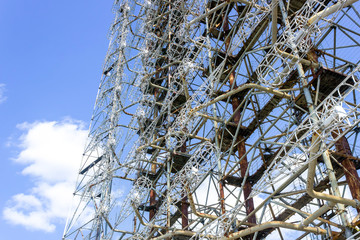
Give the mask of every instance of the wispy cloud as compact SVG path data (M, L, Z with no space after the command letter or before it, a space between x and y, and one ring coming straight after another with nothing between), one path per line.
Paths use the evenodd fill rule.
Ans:
M3 210L3 217L7 222L17 225L21 225L30 230L40 230L48 232L54 231L56 227L56 223L62 222L66 219L71 200L76 178L80 163L82 153L86 140L87 132L81 122L68 119L58 122L54 121L50 122L45 122L25 123L18 125L18 128L24 132L19 141L20 152L14 161L24 165L22 174L27 176L32 180L34 184L32 188L25 192L14 195L8 202L7 206Z
M7 97L5 95L6 87L5 89L5 84L0 83L0 104L4 102L5 100L6 102Z

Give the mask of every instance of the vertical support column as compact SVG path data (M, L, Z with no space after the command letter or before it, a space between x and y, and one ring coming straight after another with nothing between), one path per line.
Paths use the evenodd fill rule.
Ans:
M278 34L277 25L278 9L278 7L277 0L273 0L272 3L272 34L272 44L274 45L276 43L277 39L277 32Z
M171 226L171 220L170 203L171 201L170 194L167 194L167 196L168 196L166 200L167 202L167 212L166 217L167 221L166 228L166 232L167 232L171 231L169 229ZM170 186L171 186L170 182L171 164L171 160L169 157L167 160L167 174L166 172L167 180L167 189L170 190Z
M188 228L188 209L189 205L186 192L185 191L183 197L181 201L181 205L182 223L182 229L187 230ZM186 142L184 142L180 149L181 152L186 152Z
M156 198L156 193L154 189L151 189L150 192L150 205L149 216L149 220L152 220L155 215L156 211L156 208L154 207L156 204L157 203ZM151 165L151 173L155 175L157 170L157 165L153 163ZM158 89L155 89L154 92L155 101L156 101L158 94ZM155 67L157 68L157 73L155 74L155 78L158 79L159 77L159 67ZM156 107L156 109L154 112L154 118L156 118L158 113ZM153 140L157 138L157 132L154 132L154 138Z
M238 136L236 142L238 143L237 148L239 159L241 159L240 164L240 169L241 177L245 177L248 166L248 163L246 155L245 140L242 136ZM251 182L246 181L243 187L243 191L244 195L246 212L248 216L254 209L253 198L248 198L252 190ZM232 105L233 111L237 111L236 110L240 104L240 101L235 95L232 99ZM236 87L235 76L235 71L232 71L229 77L229 81L230 85L234 88ZM228 14L224 18L223 28L225 33L230 32L228 18ZM229 56L231 53L229 49L231 39L225 35L225 47ZM234 123L239 124L241 116L240 110L234 114ZM248 218L248 222L256 224L256 218L255 213ZM231 68L234 66L230 65L227 67Z
M224 183L222 179L220 179L219 184L220 205L221 209L221 213L224 214L225 214L226 210L225 205L225 200L224 187ZM223 29L225 38L226 40L226 31L227 33L229 29L228 16L226 12L222 17L223 19ZM227 52L229 45L230 41L228 38L225 43L225 46ZM219 170L221 166L219 163ZM221 174L220 177L222 178Z
M225 214L226 212L225 203L224 186L224 181L221 179L219 182L219 188L220 200L221 214ZM228 233L227 229L224 235L227 237L229 235L229 231Z
M241 136L237 136L237 141L238 145L237 146L238 156L240 160L240 171L241 177L245 178L247 172L248 164L246 153L245 139ZM252 186L250 182L246 181L243 187L243 190L245 202L245 206L247 215L249 215L254 209L254 207L253 198L249 198L249 196L252 190ZM232 105L233 111L236 111L240 103L239 99L235 97L232 100ZM241 115L238 111L234 116L234 122L239 125ZM255 214L254 214L249 217L248 222L256 224L256 218ZM231 73L230 78L231 85L234 81L234 73Z
M344 174L345 172L346 181L348 185L353 199L356 199L360 201L360 190L359 186L360 182L360 178L357 172L357 170L354 163L351 159L347 158L341 162L345 170ZM337 152L347 155L352 156L352 152L349 144L347 138L343 135L335 144L335 145ZM333 132L332 135L335 139L338 136L337 133ZM360 209L357 209L358 213L360 213Z
M247 156L245 155L246 151L245 145L245 141L242 137L238 137L239 142L238 145L238 151L239 157L240 159L243 155L244 156L242 160L240 162L240 170L241 176L243 179L246 175L246 173L248 166ZM252 190L252 186L250 182L246 181L244 185L243 190L245 202L245 206L247 215L249 215L254 209L254 207L253 198L249 198L249 194L250 195ZM256 218L255 213L248 218L248 222L256 224Z
M220 180L219 185L220 198L221 212L223 215L226 211L225 206L225 201L224 188L224 184L223 180Z
M181 201L181 205L182 219L182 229L187 230L188 228L188 209L189 205L188 200L186 195L185 193Z
M156 212L155 213L155 209L156 208L152 207L156 205L156 193L154 189L151 189L150 192L150 205L149 216L149 220L152 220ZM152 164L151 169L153 174L154 171L154 169L156 174L156 164Z

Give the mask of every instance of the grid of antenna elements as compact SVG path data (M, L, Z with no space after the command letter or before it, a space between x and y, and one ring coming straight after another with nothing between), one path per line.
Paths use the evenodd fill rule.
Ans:
M360 180L358 170L360 166L358 137L360 117L360 23L359 4L354 0L166 0L115 0L113 9L115 17L109 33L110 41L93 115L88 141L84 153L74 196L73 207L65 228L63 239L178 239L360 239Z

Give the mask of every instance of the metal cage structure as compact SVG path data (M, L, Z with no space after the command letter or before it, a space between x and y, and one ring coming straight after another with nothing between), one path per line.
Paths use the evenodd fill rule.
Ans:
M360 130L360 4L354 0L115 0L113 7L115 18L109 33L110 42L103 69L103 73L96 101L87 145L84 152L75 192L73 208L66 225L63 239L117 239L181 239L360 239L360 165L358 137Z

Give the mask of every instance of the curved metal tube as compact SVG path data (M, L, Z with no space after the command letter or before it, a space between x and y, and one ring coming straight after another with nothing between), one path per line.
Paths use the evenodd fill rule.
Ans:
M307 226L311 223L316 219L325 213L329 210L333 208L335 205L336 204L332 202L328 202L330 203L324 205L308 217L302 222L302 225Z
M312 17L308 20L308 26L317 22L322 18L326 17L334 13L342 8L344 8L358 1L359 0L347 0L345 3L341 2L341 1L328 8L324 9L324 10L317 13Z
M137 217L140 221L141 224L145 226L154 227L152 228L166 229L166 227L157 225L148 224L144 222L137 208L132 204L131 205Z
M198 212L196 209L192 195L188 187L185 187L188 197L189 203L190 203L190 207L192 211L196 216L204 218L208 218L212 220L214 220L218 218L219 217L214 215L203 213Z
M102 217L105 221L109 227L112 231L121 233L130 234L134 234L134 232L125 231L113 228L112 224L110 222L107 217L106 217L103 215L101 215Z
M227 237L223 237L219 239L223 240L230 239L235 239L246 236L259 231L270 228L277 228L277 227L304 231L316 234L326 235L327 231L321 228L317 227L310 227L304 226L300 224L294 224L285 222L277 221L271 221L273 222L269 222L245 229L231 234Z
M246 89L256 89L264 91L275 95L281 97L289 99L293 97L292 96L283 92L266 87L257 84L251 83L247 83L249 84L245 84L241 85L235 89L232 90L219 96L214 99L191 110L190 113L191 114L209 106L224 99L228 98L228 97L233 95Z

